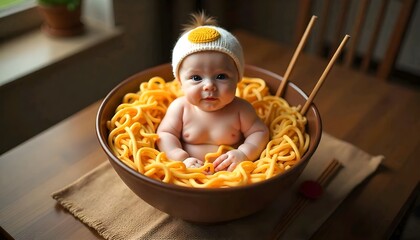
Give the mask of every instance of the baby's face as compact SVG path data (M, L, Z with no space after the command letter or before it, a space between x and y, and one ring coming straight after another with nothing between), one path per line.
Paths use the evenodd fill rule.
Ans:
M179 75L183 91L188 101L189 102L204 111L215 111L221 109L228 104L234 99L239 75L234 62L229 56L223 53L219 52L206 51L192 54L186 57L180 66Z

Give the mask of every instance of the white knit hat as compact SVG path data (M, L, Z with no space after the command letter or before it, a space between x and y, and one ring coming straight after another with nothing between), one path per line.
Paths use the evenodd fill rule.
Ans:
M222 28L214 26L206 26L197 27L183 34L178 40L173 50L172 57L172 67L174 76L179 79L179 68L182 62L187 56L197 52L206 51L216 51L224 53L231 57L234 61L238 71L239 80L242 79L244 68L244 61L242 48L238 40L229 32Z

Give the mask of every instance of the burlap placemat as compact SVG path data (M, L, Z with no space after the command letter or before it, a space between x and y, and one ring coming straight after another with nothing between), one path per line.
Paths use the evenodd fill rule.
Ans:
M265 209L253 215L237 220L221 224L209 225L197 225L170 216L154 208L143 201L133 193L121 180L108 162L103 163L92 171L68 186L52 194L52 197L84 223L98 231L100 235L107 239L246 239L264 239L271 235L274 228L284 213L296 198L297 187L305 180L315 180L333 158L339 160L343 167L325 189L322 197L316 201L310 202L302 212L291 224L283 235L283 239L308 239L322 224L345 198L353 188L374 172L382 160L384 156L372 156L350 144L323 133L320 145L300 177L290 190Z

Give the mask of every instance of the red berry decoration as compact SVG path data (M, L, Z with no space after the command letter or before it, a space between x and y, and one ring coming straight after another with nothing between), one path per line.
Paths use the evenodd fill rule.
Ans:
M300 185L300 187L299 192L305 197L313 200L317 199L321 196L323 192L323 188L322 187L318 182L309 180L304 182Z

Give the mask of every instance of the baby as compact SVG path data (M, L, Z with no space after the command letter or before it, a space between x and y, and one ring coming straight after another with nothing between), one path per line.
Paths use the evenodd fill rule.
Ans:
M226 170L231 171L241 162L246 160L255 161L268 142L269 134L268 129L258 116L251 104L244 100L235 96L237 84L242 78L244 67L243 53L240 43L231 33L215 25L214 19L202 15L195 15L192 25L180 37L173 50L172 63L173 73L176 79L180 81L184 96L178 98L172 102L157 130L159 137L157 143L160 151L165 152L169 159L184 162L187 167L201 167L204 163L204 158L207 153L216 152L220 145L228 145L235 148L218 157L213 163L216 171Z

